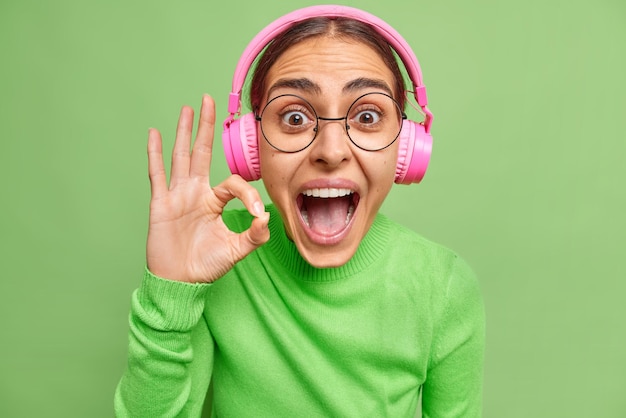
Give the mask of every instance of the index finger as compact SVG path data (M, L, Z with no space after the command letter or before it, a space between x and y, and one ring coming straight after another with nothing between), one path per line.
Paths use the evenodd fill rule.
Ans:
M189 172L191 177L203 177L207 178L209 174L211 163L215 124L215 105L214 101L208 94L203 95L196 138L192 150L191 163Z
M162 154L162 141L160 133L157 129L149 128L148 149L148 171L150 180L152 197L156 199L161 198L167 190L167 183Z

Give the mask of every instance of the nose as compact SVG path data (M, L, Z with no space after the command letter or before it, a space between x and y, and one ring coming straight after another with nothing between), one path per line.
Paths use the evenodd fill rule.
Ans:
M316 137L312 144L310 156L312 162L323 165L329 168L337 168L341 163L350 159L352 155L349 138L346 129L348 129L345 122L346 117L340 118L326 118L318 117L318 123Z

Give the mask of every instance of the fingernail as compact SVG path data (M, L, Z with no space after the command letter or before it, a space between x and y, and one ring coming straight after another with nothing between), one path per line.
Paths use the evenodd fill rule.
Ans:
M258 216L262 215L265 211L264 205L260 202L258 201L254 203L254 209L256 216Z
M267 218L266 218L264 223L263 224L263 230L267 230L269 226L269 219L270 217L268 212L267 214Z

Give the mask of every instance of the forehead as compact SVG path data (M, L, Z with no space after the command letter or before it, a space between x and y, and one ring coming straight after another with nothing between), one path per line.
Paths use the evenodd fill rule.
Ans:
M305 40L290 47L277 59L268 72L265 85L265 98L277 91L289 90L318 95L344 95L360 89L377 89L391 93L394 82L393 74L378 53L370 46L352 39L334 38L325 36Z

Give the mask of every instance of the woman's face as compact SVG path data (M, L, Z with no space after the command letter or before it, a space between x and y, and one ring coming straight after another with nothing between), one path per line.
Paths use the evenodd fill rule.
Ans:
M312 265L320 268L342 266L353 256L370 227L394 180L397 155L397 141L383 150L373 152L361 150L351 142L346 132L344 121L320 121L317 136L310 146L299 152L287 153L277 150L261 137L259 142L261 175L268 193L281 215L288 235L293 240L302 256ZM391 94L394 83L393 75L378 54L368 46L357 42L321 37L299 43L286 50L273 65L267 75L265 96L261 108L271 99L284 94L294 94L304 98L313 106L319 117L342 118L356 98L366 93L375 92Z

